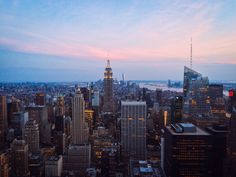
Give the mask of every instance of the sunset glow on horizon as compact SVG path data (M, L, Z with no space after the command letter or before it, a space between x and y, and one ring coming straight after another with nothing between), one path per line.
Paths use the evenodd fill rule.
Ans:
M9 80L14 80L13 71L7 71L10 67L18 70L22 68L26 69L24 75L27 80L31 80L30 71L37 70L39 80L53 80L56 76L49 79L39 75L42 70L54 69L69 70L77 70L73 78L67 75L68 79L62 79L62 81L70 79L74 80L93 79L101 78L100 74L104 67L107 56L111 59L115 74L119 78L122 72L129 72L130 79L140 78L140 69L148 71L142 75L140 79L167 79L172 76L176 79L182 79L183 65L189 65L190 49L190 38L193 38L193 62L195 67L213 79L235 79L236 53L236 1L232 0L220 1L201 0L197 1L178 0L170 1L158 1L154 0L148 1L70 1L38 1L26 0L20 1L16 0L12 1L0 0L0 60L1 64L0 69L8 72L0 75L0 80L7 76ZM89 74L80 75L78 70L87 70ZM174 72L164 77L160 77L170 71ZM213 73L223 68L220 74ZM15 81L25 80L18 77Z

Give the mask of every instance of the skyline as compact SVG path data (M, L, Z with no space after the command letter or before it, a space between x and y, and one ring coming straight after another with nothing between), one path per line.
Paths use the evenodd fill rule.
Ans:
M121 79L122 72L126 74L127 80L165 80L169 79L178 80L183 80L183 65L189 66L190 48L190 38L193 38L193 68L213 80L235 80L236 54L236 23L232 23L236 18L236 1L231 0L223 1L159 1L112 1L106 2L88 1L46 1L34 2L30 0L20 1L10 1L0 0L0 58L1 66L0 81L76 81L97 80L102 78L106 60L110 58L115 78Z

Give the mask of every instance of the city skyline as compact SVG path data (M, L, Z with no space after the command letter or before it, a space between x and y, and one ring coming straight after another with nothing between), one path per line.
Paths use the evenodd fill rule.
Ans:
M42 1L38 2L28 1L10 1L0 0L0 58L1 66L0 81L84 81L102 79L102 72L107 59L111 60L114 72L114 78L121 79L122 72L126 74L127 80L165 80L169 79L178 80L183 80L183 65L189 66L190 50L190 38L193 38L193 68L208 76L212 80L235 80L236 53L234 47L236 43L236 24L232 23L236 18L236 2L232 0L222 1L147 1L105 1L101 2L65 1Z

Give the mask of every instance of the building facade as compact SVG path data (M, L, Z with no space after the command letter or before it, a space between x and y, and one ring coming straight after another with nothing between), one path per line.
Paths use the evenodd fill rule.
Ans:
M208 95L209 81L207 77L204 77L199 73L187 67L184 67L184 74L183 93L183 116L186 118L190 117L197 114L200 115L206 115L210 113L210 100Z
M164 158L162 158L164 161L164 169L167 177L175 177L179 176L184 177L210 177L214 176L218 177L222 177L223 169L223 161L225 157L226 151L226 133L225 129L214 127L209 127L208 131L203 130L196 126L190 123L179 123L177 124L171 124L171 126L166 126L164 136Z
M134 157L138 159L142 160L146 159L146 113L147 115L146 108L146 102L130 101L122 101L121 104L121 144L124 152L128 154L130 157Z
M14 139L14 140L11 145L11 165L13 176L18 177L27 177L29 176L28 161L28 147L27 143L23 140Z
M62 156L49 156L47 160L45 162L45 177L61 177L61 176L63 169L63 161Z
M29 148L29 152L35 153L39 151L39 127L36 121L37 120L29 120L25 125L24 130L23 137L26 142L27 143L28 143Z
M79 91L81 90L77 90L77 91L74 97L73 96L72 107L72 143L75 144L84 144L88 143L88 127L86 126L85 117L85 103L83 98L83 94Z

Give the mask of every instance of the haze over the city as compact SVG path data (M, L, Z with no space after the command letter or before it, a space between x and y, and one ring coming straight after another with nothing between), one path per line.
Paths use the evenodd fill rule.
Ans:
M135 80L164 80L168 79L183 80L183 65L189 66L190 50L190 39L192 36L193 46L193 68L207 76L212 80L235 80L236 70L236 0L223 0L207 1L203 0L193 1L184 0L162 1L73 1L50 1L16 0L10 1L0 0L0 81L79 81L94 80L102 78L102 73L109 57L116 78L121 79L121 74L125 73L127 79Z

